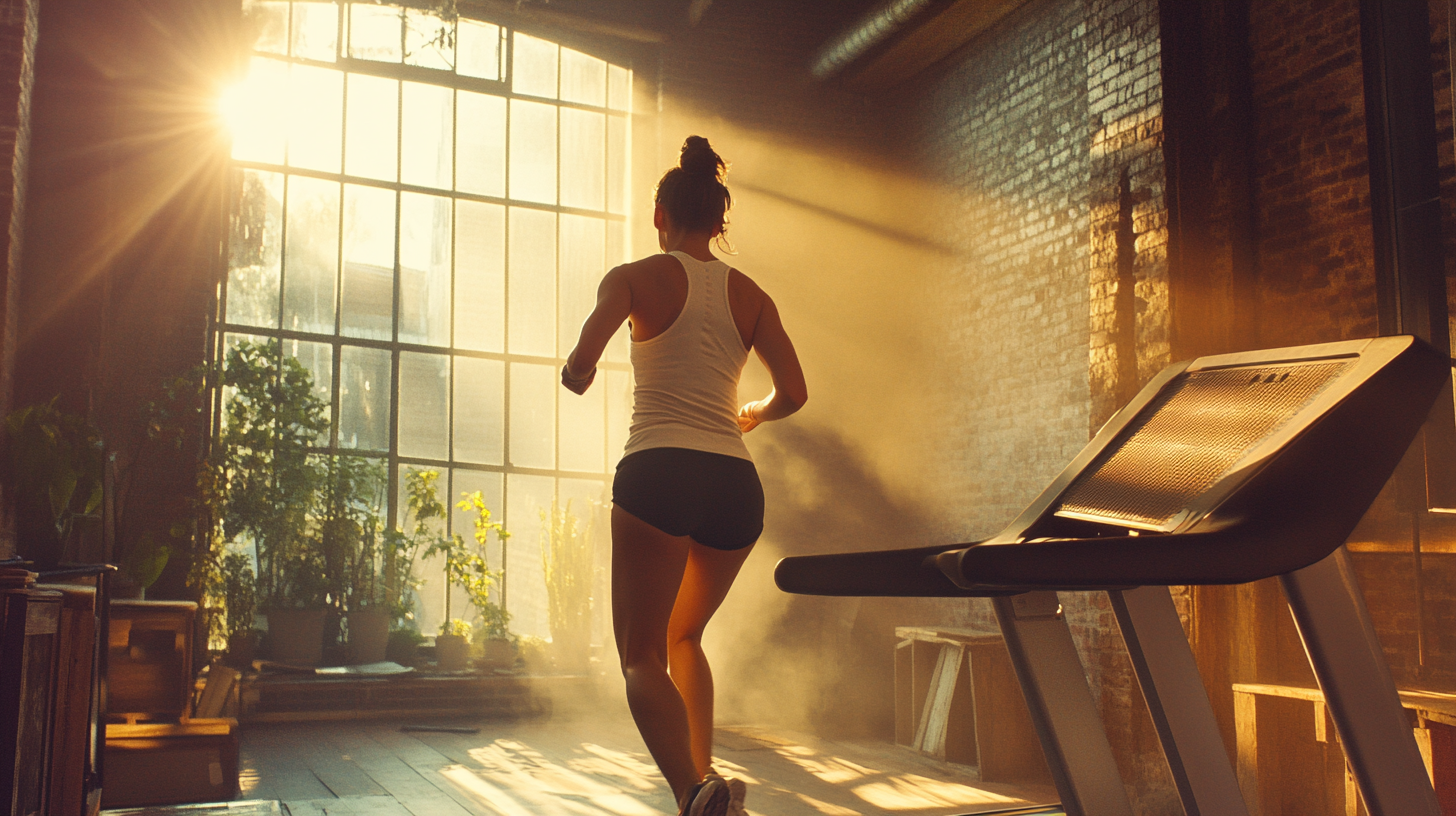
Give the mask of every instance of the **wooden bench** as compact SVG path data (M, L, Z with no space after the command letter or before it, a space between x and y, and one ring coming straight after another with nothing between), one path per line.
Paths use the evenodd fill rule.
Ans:
M1299 781L1281 779L1281 763L1270 759L1266 744L1265 761L1260 761L1261 735L1260 722L1278 714L1270 709L1280 700L1309 702L1312 706L1313 741L1333 748L1331 760L1343 764L1343 755L1338 748L1338 740L1321 691L1317 688L1264 684L1234 684L1238 777L1253 816L1283 816L1280 790ZM1456 694L1403 689L1399 694L1403 708L1408 712L1418 745L1444 811L1456 814ZM1365 813L1353 778L1346 767L1343 772L1343 812L1348 816L1358 816ZM1265 736L1266 741L1288 737L1284 735Z

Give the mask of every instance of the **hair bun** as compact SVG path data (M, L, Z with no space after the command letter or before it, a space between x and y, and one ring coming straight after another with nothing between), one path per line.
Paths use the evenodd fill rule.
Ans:
M689 136L684 143L681 153L679 165L685 173L716 178L726 167L722 159L712 148L706 138L699 136Z

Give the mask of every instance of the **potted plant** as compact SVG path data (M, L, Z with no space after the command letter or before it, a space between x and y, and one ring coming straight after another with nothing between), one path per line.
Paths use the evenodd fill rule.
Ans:
M458 505L459 510L475 512L473 541L469 543L459 534L439 537L426 553L442 558L446 584L446 619L436 640L436 646L442 668L446 668L445 654L453 654L458 642L454 638L464 637L467 648L472 627L464 620L453 616L450 587L457 586L464 590L483 625L487 641L509 637L507 626L510 617L501 607L490 600L490 590L497 585L499 574L490 570L484 552L489 533L495 532L499 540L504 541L509 535L500 523L492 521L480 492L466 495ZM430 499L435 495L430 485ZM443 652L441 646L442 638L445 644Z
M435 640L435 648L438 669L442 671L460 671L467 667L469 660L469 652L472 627L468 622L457 618L447 618Z
M480 622L475 634L482 648L482 665L494 668L509 667L516 660L516 637L509 629L510 614L505 609L503 596L500 603L491 600L492 589L503 584L504 570L490 571L486 554L486 542L493 532L503 547L510 535L499 522L495 522L479 491L464 493L456 508L473 514L473 533L478 559L474 566L474 575L464 587Z
M102 501L104 449L100 433L85 417L61 411L57 399L19 409L5 417L5 429L9 443L6 447L6 478L22 510L18 532L22 552L43 566L51 567L64 560L77 560L81 527L89 520L98 519Z
M232 551L222 558L220 594L226 617L227 653L226 664L243 672L250 668L256 654L258 639L254 629L255 615L255 577L249 557L242 552Z
M570 672L585 671L589 662L594 557L592 539L595 525L589 522L584 530L573 513L570 500L563 509L553 500L549 513L542 508L541 553L548 599L548 613L552 644L558 668Z
M321 457L322 483L310 519L311 539L323 559L327 590L325 598L333 621L347 621L347 662L355 664L379 662L385 658L390 616L386 608L382 581L379 576L382 523L381 519L387 482L385 466L383 461L351 456Z
M314 393L309 371L274 342L241 342L229 349L220 377L224 399L221 429L215 440L208 474L209 490L213 491L222 541L251 543L257 553L258 571L256 577L258 603L268 623L268 644L275 661L316 666L322 661L323 627L328 586L325 558L311 539L310 519L318 497L326 482L327 470L308 450L329 427L326 406Z

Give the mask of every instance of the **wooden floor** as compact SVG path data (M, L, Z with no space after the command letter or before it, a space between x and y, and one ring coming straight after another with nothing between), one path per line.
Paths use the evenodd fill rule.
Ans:
M294 816L567 816L650 816L676 813L670 792L625 715L558 716L546 721L448 723L481 728L478 734L405 733L399 721L253 724L243 730L241 799L282 799ZM718 731L717 764L721 771L748 781L747 810L756 816L839 816L884 813L942 816L990 811L1057 800L1053 788L975 783L973 775L892 745L833 742L753 728L725 728Z

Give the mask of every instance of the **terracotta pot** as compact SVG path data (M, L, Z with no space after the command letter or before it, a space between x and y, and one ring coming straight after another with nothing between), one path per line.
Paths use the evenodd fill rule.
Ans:
M382 609L366 609L348 612L348 637L347 662L351 665L356 665L385 661L388 642L390 616L388 612Z
M435 641L435 648L438 668L442 671L459 671L467 668L469 655L469 642L465 637L457 635L438 635Z
M268 650L270 658L276 662L298 666L320 666L323 658L323 633L326 611L319 609L273 609L266 614L268 625Z
M484 654L480 662L483 666L491 668L508 668L515 664L516 654L515 644L508 639L502 638L486 639L483 643Z

